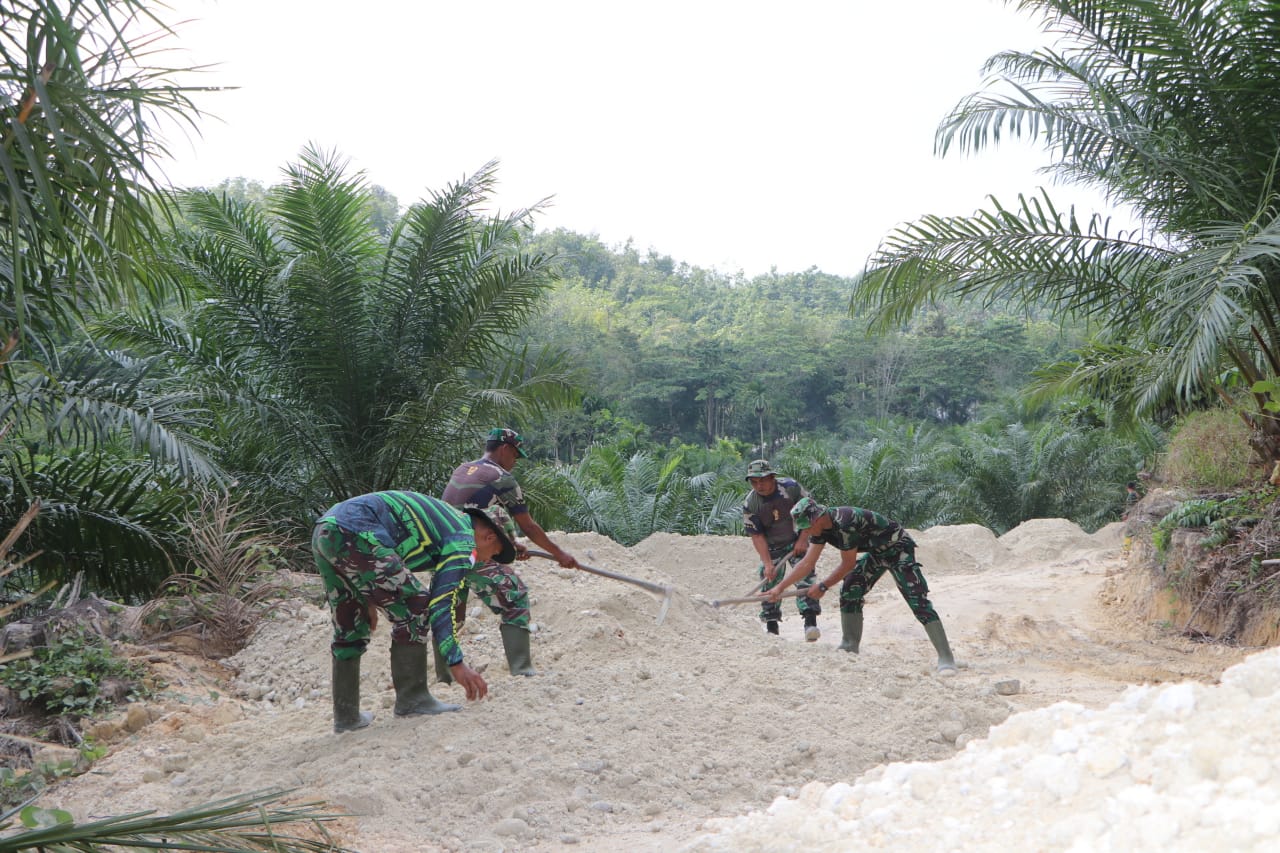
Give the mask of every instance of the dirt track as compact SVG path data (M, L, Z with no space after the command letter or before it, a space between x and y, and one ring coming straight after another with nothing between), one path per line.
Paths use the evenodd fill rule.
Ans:
M473 611L463 638L464 651L490 682L491 697L456 714L424 719L393 718L384 626L364 661L364 705L378 713L372 728L341 736L331 734L328 697L327 614L304 602L264 628L249 649L230 661L239 673L231 693L212 694L199 666L175 669L169 696L151 703L155 722L121 743L87 775L58 786L47 799L84 817L149 808L169 811L217 797L264 788L297 788L300 799L323 799L358 816L338 825L339 840L361 851L516 850L670 851L695 840L708 819L759 810L808 783L849 781L883 762L944 760L1012 713L1067 700L1102 708L1132 683L1193 679L1211 681L1245 652L1184 641L1128 620L1104 604L1123 560L1119 525L1089 536L1067 521L1031 521L1000 539L975 526L933 528L918 535L920 559L962 669L952 680L933 676L931 648L888 577L869 596L861 656L841 653L835 597L828 594L819 643L804 644L794 607L787 606L782 639L765 636L752 606L712 609L706 600L741 593L751 586L752 552L745 538L656 536L629 550L590 533L556 537L591 565L675 585L677 593L664 625L654 625L657 603L637 588L534 561L521 568L534 596L536 679L507 676L494 616ZM995 683L1018 680L1022 692L998 696ZM439 697L462 702L457 688L438 686Z

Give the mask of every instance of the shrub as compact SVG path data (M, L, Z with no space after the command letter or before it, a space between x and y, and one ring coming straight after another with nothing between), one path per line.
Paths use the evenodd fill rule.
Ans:
M1189 414L1178 426L1171 437L1161 467L1161 476L1165 481L1196 489L1229 490L1243 486L1255 477L1253 449L1249 446L1249 430L1236 413L1227 409L1214 409Z
M74 714L85 715L115 703L116 696L105 686L111 684L135 685L141 682L142 674L138 668L114 654L105 640L92 633L67 633L45 647L37 648L31 657L9 662L0 667L0 682L11 689L20 700L52 715Z

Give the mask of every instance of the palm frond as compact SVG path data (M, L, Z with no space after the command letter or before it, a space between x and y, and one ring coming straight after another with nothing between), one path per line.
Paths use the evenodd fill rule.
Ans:
M262 791L221 799L166 815L140 812L83 823L74 823L69 813L27 806L21 814L33 823L45 818L54 825L9 832L8 815L0 827L0 845L10 851L91 851L107 849L146 849L197 850L213 853L356 853L333 843L323 825L344 816L327 810L321 802L306 802L295 805L280 804L290 791Z

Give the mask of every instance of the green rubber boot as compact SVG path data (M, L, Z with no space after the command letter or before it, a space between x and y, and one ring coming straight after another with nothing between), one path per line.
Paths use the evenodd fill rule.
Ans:
M373 719L373 713L360 711L360 658L342 659L334 657L332 661L331 685L333 705L334 731L338 733L355 730L369 726Z
M939 675L948 676L956 674L958 670L942 623L939 619L924 626L930 640L938 654L938 662L937 671Z
M531 653L530 649L531 635L528 630L514 625L503 623L499 627L509 668L512 675L530 676L538 675L531 662Z
M453 679L446 660L435 643L432 643L436 676L435 680L440 683L449 684L453 683Z
M412 643L404 645L396 644L391 645L391 673L396 696L394 710L395 716L430 715L459 710L461 706L439 702L430 693L428 687L428 669L426 655L426 644Z
M848 613L841 611L842 640L838 647L841 650L858 654L863 630L863 612Z

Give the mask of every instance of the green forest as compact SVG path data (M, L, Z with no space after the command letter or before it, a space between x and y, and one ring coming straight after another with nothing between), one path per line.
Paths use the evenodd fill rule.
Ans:
M300 150L270 187L234 176L211 188L162 187L150 163L164 148L158 116L199 128L201 90L150 51L133 51L120 21L137 15L176 40L141 0L113 2L5 4L4 123L0 321L7 331L0 405L3 528L13 531L9 599L15 602L81 575L101 593L136 602L193 567L194 533L229 521L282 534L264 562L306 569L305 536L316 515L337 500L377 489L407 488L438 495L452 466L479 455L483 434L498 424L520 430L532 455L516 472L547 529L598 531L629 545L656 531L737 534L746 462L763 456L826 502L871 507L913 526L976 522L1001 533L1032 517L1067 517L1092 530L1121 516L1127 482L1157 464L1169 435L1189 412L1225 405L1247 427L1262 459L1276 458L1273 392L1280 367L1274 175L1279 31L1265 3L1021 2L1057 23L1043 48L991 57L991 85L959 102L937 129L938 153L974 153L1025 136L1053 151L1059 178L1099 188L1142 218L1140 231L1110 232L1107 219L1056 208L1048 193L997 201L967 217L926 216L888 233L857 278L806 270L749 277L696 267L651 248L604 244L596 235L541 228L539 205L496 215L488 204L502 168L497 162L413 200L399 200L321 146Z

